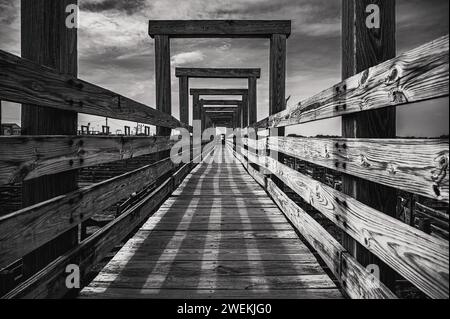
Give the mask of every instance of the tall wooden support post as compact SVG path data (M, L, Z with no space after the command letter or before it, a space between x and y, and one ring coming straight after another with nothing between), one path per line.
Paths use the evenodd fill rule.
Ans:
M2 122L2 102L0 99L0 136L3 135L3 130L1 126Z
M184 77L179 77L179 98L180 118L180 122L187 124L189 124L189 79L190 78L182 76Z
M193 94L193 121L196 120L202 120L200 99L198 94Z
M286 64L286 35L276 34L271 36L270 45L270 60L269 97L269 110L270 116L284 110L286 106L285 99ZM285 136L285 128L278 128L269 131L270 136ZM271 156L272 156L282 163L284 162L283 156L277 152L271 152ZM283 184L279 179L274 176L272 178L277 185L282 189L284 188Z
M249 112L248 110L249 116L249 125L251 125L257 122L257 79L254 77L250 77L248 80L248 106Z
M156 104L157 110L171 115L171 79L170 56L170 38L166 35L155 35L155 64L156 86ZM156 136L171 136L171 128L161 127L156 127ZM159 153L159 160L170 157L170 151L164 151Z
M343 0L343 11L342 28L343 32L342 43L343 50L342 73L343 80L347 78L394 57L396 53L395 30L395 0ZM343 137L352 138L396 138L396 111L394 107L378 110L370 111L344 116L342 122ZM395 216L397 191L394 189L351 176L345 175L343 179L343 191L360 201L391 216ZM395 273L377 258L349 236L344 235L344 245L357 259L362 265L377 264L380 268L381 281L392 289L395 282ZM370 13L365 12L368 6L373 4L379 7L380 28L372 28L367 25L366 21Z
M242 98L242 127L244 128L248 127L249 123L249 108L248 99L248 95L243 95Z
M77 48L77 29L66 27L66 9L68 5L78 4L76 0L21 0L21 43L22 57L70 75L77 76L78 71ZM23 135L77 135L77 113L25 104L22 108L21 124ZM32 205L77 189L77 170L58 174L37 178L23 183L22 195L24 207ZM29 277L41 269L57 257L76 245L78 241L78 226L71 230L23 258L24 270L24 276Z

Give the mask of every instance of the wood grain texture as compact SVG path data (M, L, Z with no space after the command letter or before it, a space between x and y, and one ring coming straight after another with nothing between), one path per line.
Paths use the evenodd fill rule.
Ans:
M206 298L214 298L222 296L219 292L233 291L242 296L252 296L256 291L289 290L291 298L297 297L297 290L321 290L327 298L329 290L335 290L336 286L320 267L308 248L301 242L286 219L275 226L267 222L267 218L282 217L282 212L272 203L271 210L261 211L239 206L236 200L254 196L256 205L266 197L257 196L261 190L252 179L247 179L242 166L235 163L220 162L219 159L232 158L227 150L217 144L212 158L214 162L202 162L162 206L125 245L81 294L84 298L102 297L108 290L125 289L132 295L140 295L144 289L160 291L153 295L145 293L149 298L158 298L171 297L169 291L191 289L193 294L204 294ZM232 208L225 210L212 210L211 207L228 199ZM186 209L185 201L191 202L194 207L202 206L206 209ZM204 196L196 191L208 189L213 193L208 196ZM250 221L245 228L238 222L242 217ZM179 296L175 291L171 298ZM183 206L184 210L174 209ZM229 180L225 184L224 176ZM179 222L173 223L174 218ZM212 223L213 218L218 222Z
M216 113L223 114L223 113L236 112L238 106L219 107L209 106L204 106L203 109L204 112L208 114L208 113L212 113L212 114Z
M0 50L0 66L2 70L0 74L0 99L11 102L32 104L64 110L136 122L173 128L188 127L169 115L110 91L68 75L57 72L55 70L18 57Z
M176 68L175 73L176 77L201 78L247 78L251 77L260 78L261 69L257 68Z
M351 236L367 249L429 296L435 298L447 298L449 289L448 273L449 269L449 246L448 241L428 235L423 232L357 201L353 198L325 185L282 164L269 157L257 156L249 153L249 160L267 169L281 180L312 206Z
M344 173L355 176L374 182L449 203L449 169L448 165L449 151L449 141L438 139L350 139L340 138L326 139L286 137L268 137L270 138L258 141L257 149L263 151L267 148L281 152L287 155ZM256 142L255 140L250 141L244 140L245 144L254 147Z
M16 183L38 177L100 164L122 160L159 152L165 150L169 150L177 141L172 140L168 137L107 137L85 136L24 136L14 137L10 136L0 138L0 184Z
M273 115L257 123L256 127L261 128L290 126L333 117L392 106L411 104L416 102L448 96L449 92L449 40L447 35L402 54L397 57L362 72L334 86L283 111Z
M289 36L291 32L291 20L149 20L149 34L152 38L156 35L167 35L173 38L269 38L273 34L282 34Z
M0 257L0 268L4 267L18 259L80 223L88 219L93 215L102 211L121 199L128 197L134 192L140 191L146 186L156 181L157 178L171 171L176 166L169 158L162 161L122 175L100 183L76 190L68 194L59 196L49 200L4 216L0 218L0 249L2 253Z
M397 297L390 290L381 283L377 285L373 278L366 269L362 266L316 221L285 194L272 180L256 170L252 166L248 165L246 159L235 152L235 155L247 169L247 171L269 194L285 215L320 256L333 274L339 281L342 288L349 297L353 299L394 299Z
M1 298L4 299L12 299L23 298L27 299L48 298L60 298L69 292L65 283L67 274L66 271L66 265L73 264L79 265L82 280L88 272L98 263L115 247L150 215L167 197L178 185L189 171L196 165L194 161L186 164L182 167L172 176L142 200L126 211L119 217L113 221L75 248L57 259L40 272L17 287L12 291Z

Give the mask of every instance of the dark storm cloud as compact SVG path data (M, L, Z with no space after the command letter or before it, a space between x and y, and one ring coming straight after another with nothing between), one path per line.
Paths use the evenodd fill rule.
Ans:
M114 10L126 12L126 14L130 15L143 10L146 6L146 0L125 0L127 1L119 0L103 0L99 2L80 2L80 9L92 12L98 12Z

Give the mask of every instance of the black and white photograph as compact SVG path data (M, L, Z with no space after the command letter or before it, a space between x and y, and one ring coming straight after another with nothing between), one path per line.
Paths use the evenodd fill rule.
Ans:
M308 300L320 311L321 300L380 299L424 300L449 300L449 0L0 0L0 300L31 299L97 300L102 299L142 299L169 318L229 318L290 318L279 314Z

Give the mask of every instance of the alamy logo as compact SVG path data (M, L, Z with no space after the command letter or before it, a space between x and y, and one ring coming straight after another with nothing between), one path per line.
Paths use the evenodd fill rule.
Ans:
M70 264L66 266L66 274L68 274L66 278L65 284L68 289L79 289L80 287L80 270L78 265L72 264Z
M65 23L66 23L66 27L70 29L78 28L79 26L79 19L78 21L79 15L79 10L78 5L74 4L71 4L67 6L65 12L69 14L67 15Z
M367 28L372 29L379 29L380 27L380 9L378 5L374 4L371 4L366 7L366 13L370 13L369 14L366 19L366 24Z

